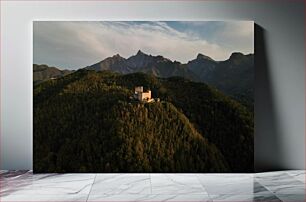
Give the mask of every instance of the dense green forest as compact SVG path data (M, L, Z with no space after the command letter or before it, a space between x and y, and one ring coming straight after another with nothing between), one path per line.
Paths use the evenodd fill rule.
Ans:
M193 82L179 77L174 77L165 79L142 73L122 74L104 71L79 70L73 73L57 79L50 80L34 85L34 172L253 172L253 113L236 101L223 94L214 88L202 83ZM161 102L147 103L134 102L130 98L134 91L134 87L140 85L152 90L152 95L161 99Z

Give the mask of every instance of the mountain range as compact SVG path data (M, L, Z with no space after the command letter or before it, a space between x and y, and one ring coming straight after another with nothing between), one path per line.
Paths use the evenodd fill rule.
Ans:
M209 57L199 53L196 58L184 64L177 61L172 61L160 55L154 56L146 54L139 50L136 54L128 58L124 58L118 54L107 58L99 62L84 68L88 70L103 71L107 70L124 74L139 72L141 72L163 78L167 78L177 76L197 82L203 82L215 87L227 95L234 98L248 107L253 109L254 97L254 55L252 54L245 55L238 52L232 53L228 59L223 61L216 61ZM54 66L50 70L44 65L42 70L38 71L37 69L38 65L34 66L34 82L44 80L56 76L62 76L73 72L68 70L61 70L55 71Z
M180 76L192 80L199 80L195 74L187 68L187 64L181 64L180 62L174 61L174 62L162 56L156 56L148 55L139 50L136 55L134 55L126 59L122 57L118 54L107 58L97 63L87 67L84 69L99 71L108 70L113 71L124 74L139 72L150 74L159 77L167 78L175 76Z

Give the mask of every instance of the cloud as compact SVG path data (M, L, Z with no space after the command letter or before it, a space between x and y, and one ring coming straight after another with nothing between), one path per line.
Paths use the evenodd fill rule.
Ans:
M224 22L224 26L215 34L215 40L219 42L217 43L223 44L223 47L230 50L243 52L246 53L253 53L254 51L254 23L251 21L226 21L228 22Z
M34 22L34 63L52 65L64 68L73 69L81 68L102 60L118 53L125 58L135 54L139 49L149 54L156 55L162 55L172 60L176 60L184 63L196 57L197 53L202 53L211 57L217 60L222 60L227 59L233 50L240 49L246 51L243 47L238 47L225 46L217 40L208 40L190 32L179 31L165 22L77 22L71 21L67 22ZM226 24L223 29L218 32L216 36L224 41L230 40L235 41L243 36L245 38L253 35L249 24L233 23L235 24ZM200 22L193 22L195 26L205 26L205 24ZM241 45L245 47L246 43Z

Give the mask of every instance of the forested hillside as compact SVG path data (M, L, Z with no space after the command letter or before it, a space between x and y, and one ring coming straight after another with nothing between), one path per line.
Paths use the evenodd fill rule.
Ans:
M34 172L41 172L253 172L253 117L246 107L226 96L217 90L203 83L197 83L179 77L159 78L142 73L126 74L124 75L107 71L79 70L71 74L34 85ZM159 97L162 102L148 103L133 102L130 98L134 91L134 87L140 85L152 90L153 97Z

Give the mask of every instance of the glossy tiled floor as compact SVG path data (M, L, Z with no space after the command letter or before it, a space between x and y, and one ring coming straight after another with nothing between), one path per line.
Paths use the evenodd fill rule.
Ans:
M0 201L59 201L63 202L78 201L94 201L98 202L125 201L150 201L154 202L165 201L188 201L192 202L203 201L229 201L233 202L238 201L273 201L296 202L305 201L305 171L294 170L252 174L37 174L33 175L31 171L1 171L0 194Z

